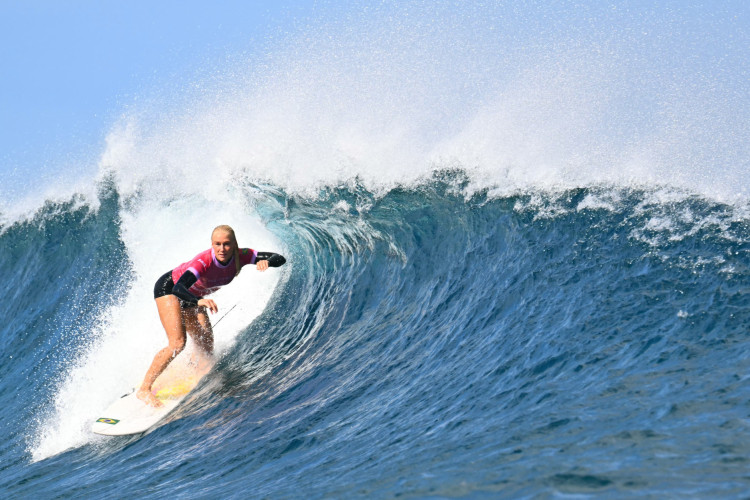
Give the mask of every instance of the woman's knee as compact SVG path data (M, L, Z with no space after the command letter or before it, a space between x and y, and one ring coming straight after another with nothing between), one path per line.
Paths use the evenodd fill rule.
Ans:
M170 339L168 347L172 352L172 357L174 358L184 350L186 343L186 338L179 338L177 339Z

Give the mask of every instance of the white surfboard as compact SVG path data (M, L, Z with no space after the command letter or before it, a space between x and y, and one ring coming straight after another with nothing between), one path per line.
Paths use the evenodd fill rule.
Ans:
M99 434L113 436L135 434L147 431L170 413L179 403L181 399L170 399L162 400L164 407L156 408L147 405L137 398L135 391L123 396L110 405L92 425L92 432Z
M97 417L90 429L97 434L112 436L136 434L145 432L153 427L161 421L180 404L197 385L200 379L196 373L186 374L176 369L166 371L156 382L154 392L155 396L162 402L163 406L158 408L150 406L137 398L135 390L118 398Z

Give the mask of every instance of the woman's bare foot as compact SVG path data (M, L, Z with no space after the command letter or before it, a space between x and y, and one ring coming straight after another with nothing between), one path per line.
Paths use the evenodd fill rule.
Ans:
M147 405L152 407L157 408L163 407L163 403L149 390L139 389L136 394L136 397Z

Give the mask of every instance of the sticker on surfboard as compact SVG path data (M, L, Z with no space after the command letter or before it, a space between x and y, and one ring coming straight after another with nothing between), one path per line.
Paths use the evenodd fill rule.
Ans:
M197 385L201 377L195 373L186 373L185 369L179 370L176 365L173 370L164 373L154 385L154 394L164 406L157 408L148 405L136 397L135 389L119 398L106 408L93 423L91 429L96 434L111 436L139 434L145 432L163 420Z
M106 424L113 425L117 424L120 421L116 419L102 417L96 420L97 423L102 423Z

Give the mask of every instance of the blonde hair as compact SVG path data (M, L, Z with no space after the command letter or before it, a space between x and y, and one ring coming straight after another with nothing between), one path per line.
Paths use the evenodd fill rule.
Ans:
M218 225L212 232L212 240L213 238L213 234L217 231L221 231L225 232L229 235L230 239L234 244L234 258L236 270L235 275L236 276L241 272L241 266L239 254L239 247L237 242L235 233L232 227L228 225Z

